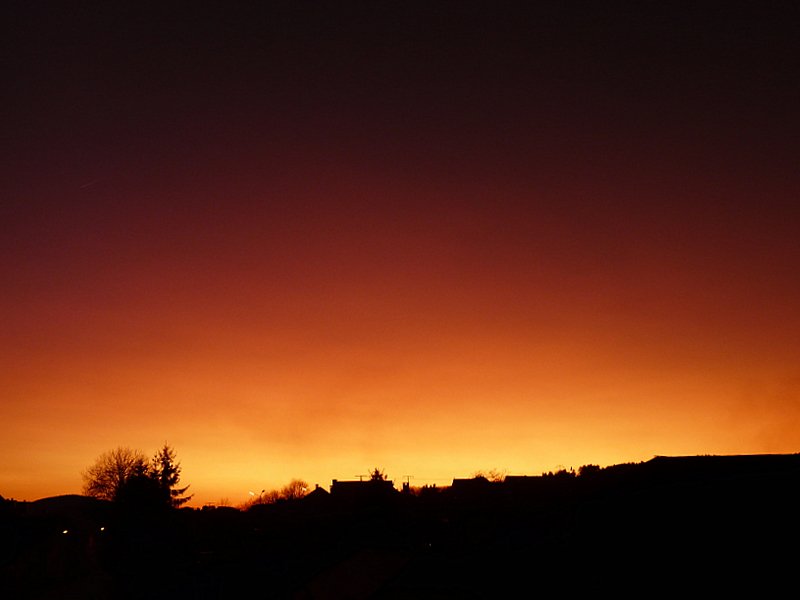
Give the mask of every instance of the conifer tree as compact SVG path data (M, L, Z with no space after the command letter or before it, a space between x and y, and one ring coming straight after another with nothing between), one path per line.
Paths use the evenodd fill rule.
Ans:
M193 495L185 496L184 495L189 486L181 487L177 487L179 483L180 479L181 468L180 463L176 461L176 454L174 449L165 442L163 446L155 455L151 461L150 468L150 476L157 481L159 486L167 495L170 506L175 507L179 507L187 502Z

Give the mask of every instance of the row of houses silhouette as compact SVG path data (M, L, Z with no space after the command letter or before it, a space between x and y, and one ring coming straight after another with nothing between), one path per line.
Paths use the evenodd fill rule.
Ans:
M555 488L566 488L597 482L664 485L681 482L709 482L726 479L767 476L782 473L800 475L800 454L762 454L758 455L724 455L656 456L642 463L625 463L601 468L595 465L584 465L576 471L572 469L535 475L507 475L496 480L490 480L481 475L470 478L455 478L449 487L423 486L425 490L450 491L454 496L477 495L498 492L528 494ZM403 482L399 491L392 480L380 479L338 480L333 479L330 488L330 496L341 499L379 497L398 492L408 494L413 493L408 481ZM309 495L313 497L321 497L329 494L318 485Z

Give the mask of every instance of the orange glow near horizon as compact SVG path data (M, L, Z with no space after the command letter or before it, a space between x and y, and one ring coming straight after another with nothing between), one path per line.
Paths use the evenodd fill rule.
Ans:
M151 452L166 440L177 450L197 505L226 498L234 504L247 500L247 490L276 488L296 477L325 486L380 466L398 483L408 474L416 485L439 484L491 468L532 475L556 468L646 460L656 454L791 452L799 447L795 342L783 328L792 319L790 302L775 296L766 313L750 313L755 272L742 285L732 281L719 263L715 281L693 271L691 246L683 256L651 257L662 250L646 245L627 264L609 261L584 242L565 249L552 240L524 259L487 257L482 252L519 252L498 225L477 219L468 223L483 249L462 240L468 225L439 217L402 240L407 225L360 215L340 230L310 232L302 215L284 223L298 239L296 248L278 250L284 258L304 254L288 271L257 257L291 242L258 237L238 228L245 240L222 239L218 252L200 239L160 248L158 260L138 259L104 271L106 258L86 249L82 258L102 264L74 264L75 274L43 304L13 298L14 324L6 334L5 398L3 423L15 423L3 435L3 495L23 499L80 491L80 472L105 450L123 444ZM220 222L209 222L203 236L214 234ZM82 269L101 276L82 280ZM134 244L120 252L139 251Z
M0 210L0 495L23 500L81 491L81 472L103 452L122 445L152 453L166 441L175 448L196 506L226 498L238 505L254 490L279 488L294 477L325 487L380 466L393 481L441 485L489 468L518 474L647 460L655 455L778 453L800 452L800 222L794 73L782 73L796 38L768 19L739 30L714 18L609 17L557 8L530 19L467 9L451 21L429 7L405 21L379 9L360 18L290 11L237 23L236 16L163 19L159 28L124 14L110 27L101 13L82 14L74 29L37 14L15 28L12 102Z

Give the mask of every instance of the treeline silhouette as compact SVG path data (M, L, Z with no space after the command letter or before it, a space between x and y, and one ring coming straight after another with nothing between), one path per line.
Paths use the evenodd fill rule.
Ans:
M649 461L604 467L594 465L535 476L480 476L454 480L450 486L397 487L378 469L365 481L333 481L329 489L318 487L250 503L245 507L171 508L165 511L137 510L131 504L81 496L64 496L32 502L0 501L2 589L11 590L11 598L232 598L238 595L262 598L480 598L607 593L636 596L747 593L769 596L794 583L796 546L799 530L800 455L656 457Z
M180 507L192 497L185 494L189 486L179 487L181 467L174 449L166 441L149 461L141 451L121 446L100 455L92 465L81 474L84 481L83 491L85 495L101 499L114 501L119 504L128 505L139 511L145 508L152 510L169 507Z

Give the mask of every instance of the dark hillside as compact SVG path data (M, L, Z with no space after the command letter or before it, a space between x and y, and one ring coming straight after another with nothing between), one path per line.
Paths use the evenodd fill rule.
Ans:
M120 513L114 506L78 497L65 497L29 503L2 502L4 589L15 590L11 597L142 598L228 598L243 595L271 598L490 598L515 593L521 585L533 594L610 592L648 597L661 592L686 594L744 592L767 596L791 581L800 524L796 508L800 486L800 455L657 457L648 462L525 477L508 477L506 481L458 480L452 487L399 492L388 487L335 486L331 494L319 489L305 498L255 506L246 511L229 508L179 509L165 515Z

